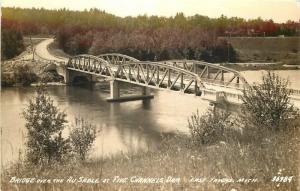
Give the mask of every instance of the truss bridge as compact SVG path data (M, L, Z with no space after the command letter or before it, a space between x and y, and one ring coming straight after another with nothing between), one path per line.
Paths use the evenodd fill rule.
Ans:
M69 84L73 82L78 77L83 77L92 80L100 77L110 81L110 97L107 101L127 101L139 99L148 99L153 97L150 93L150 89L155 89L171 91L198 96L211 102L216 102L224 100L233 103L238 104L242 103L241 94L243 89L249 86L245 78L237 71L220 65L194 60L171 60L154 62L148 61L140 61L130 56L114 53L104 54L96 56L84 54L71 57L63 67L63 74L65 78L65 82ZM119 83L123 82L133 84L142 87L142 95L130 97L121 97Z

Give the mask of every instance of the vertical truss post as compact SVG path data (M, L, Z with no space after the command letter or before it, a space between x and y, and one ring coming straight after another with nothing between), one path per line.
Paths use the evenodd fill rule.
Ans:
M225 71L221 70L221 81L224 82L224 72Z
M198 93L198 90L197 79L194 79L195 87L195 94L197 97Z
M182 92L184 89L184 85L183 72L181 75L180 89Z
M157 70L156 83L159 84L159 66L157 66Z
M168 69L168 89L171 85L171 71L172 70Z
M138 64L137 66L137 79L139 83L140 81L140 69Z
M146 72L147 72L146 77L146 81L148 84L149 76L149 67L150 66L146 65Z

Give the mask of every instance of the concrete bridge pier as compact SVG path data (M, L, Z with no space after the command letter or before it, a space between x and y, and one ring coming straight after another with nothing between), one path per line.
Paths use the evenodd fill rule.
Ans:
M219 111L228 112L234 114L236 113L237 114L241 112L241 105L234 103L229 102L224 100L225 101L220 101L216 102L214 101L210 101L209 106L210 104L211 109L214 111Z
M129 96L121 97L120 92L120 82L116 80L112 80L111 82L110 80L110 98L107 99L108 102L124 102L129 101L144 100L148 100L153 98L155 96L151 95L150 88L146 87L142 87L142 95Z
M144 87L142 87L142 95L145 96L150 96L151 95L151 91L150 88Z
M64 81L66 85L67 83L67 85L71 83L70 76L70 71L69 70L65 70L64 75Z
M115 80L111 80L113 81L110 81L110 98L108 99L115 100L116 100L120 98L120 93L119 82Z

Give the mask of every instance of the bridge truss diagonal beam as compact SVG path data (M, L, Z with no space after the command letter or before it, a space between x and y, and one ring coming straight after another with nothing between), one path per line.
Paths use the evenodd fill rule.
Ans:
M249 86L248 82L246 80L238 71L228 68L214 64L201 61L193 60L168 60L166 61L162 61L161 63L172 66L181 68L194 73L197 74L204 83L213 84L226 87L231 87L237 89L242 89Z

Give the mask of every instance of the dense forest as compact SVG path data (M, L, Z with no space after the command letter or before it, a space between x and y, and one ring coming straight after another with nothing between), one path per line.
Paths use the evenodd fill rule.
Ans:
M21 53L24 49L23 37L21 32L13 28L10 28L2 27L1 32L1 59L4 60L12 58Z
M234 49L224 40L220 40L218 36L277 36L279 35L292 36L298 35L299 22L289 21L285 23L276 23L271 20L263 20L260 18L252 20L247 20L236 17L229 18L223 15L218 18L210 18L202 15L186 16L182 13L177 13L176 16L170 17L149 16L145 15L134 17L129 16L124 18L113 15L97 9L93 9L82 11L73 11L65 9L55 10L40 9L2 8L2 29L17 31L25 35L46 34L55 35L57 44L61 48L67 53L72 55L86 53L97 55L98 54L110 52L117 52L127 54L142 60L161 60L178 58L182 58L202 60L213 62L236 61L236 55Z

